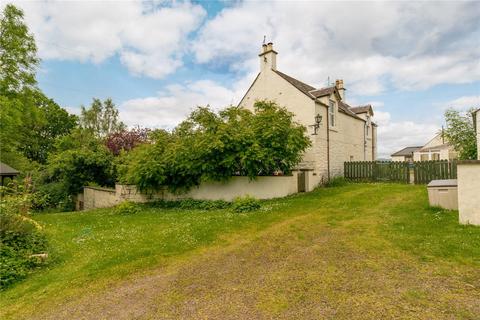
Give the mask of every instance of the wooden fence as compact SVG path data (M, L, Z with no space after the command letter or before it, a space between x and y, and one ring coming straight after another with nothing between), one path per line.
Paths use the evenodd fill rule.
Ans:
M354 181L388 181L404 183L427 184L432 180L441 179L456 179L457 175L457 163L454 161L450 162L445 160L437 161L402 162L384 161L368 161L344 162L344 175L346 179Z
M457 165L456 161L438 160L436 161L422 161L414 162L413 168L415 184L428 184L430 181L440 179L457 179Z
M358 161L354 162L344 162L344 175L346 179L356 181L392 181L396 182L409 183L410 179L409 168L409 162L376 161Z

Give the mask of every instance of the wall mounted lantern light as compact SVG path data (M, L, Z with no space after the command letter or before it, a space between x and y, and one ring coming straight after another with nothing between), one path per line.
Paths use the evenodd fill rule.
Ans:
M311 135L316 135L318 134L317 131L319 128L322 121L322 116L319 114L318 113L315 117L315 124L309 126L314 128L314 133Z

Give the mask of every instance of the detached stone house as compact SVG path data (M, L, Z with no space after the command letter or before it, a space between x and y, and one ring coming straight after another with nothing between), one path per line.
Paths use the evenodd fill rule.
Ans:
M277 53L273 48L273 43L263 45L260 55L260 71L240 102L238 106L253 110L255 101L262 100L272 100L295 114L295 120L307 128L313 145L306 151L297 169L301 172L305 190L309 190L332 177L343 175L344 161L370 161L375 160L377 151L376 126L372 121L373 111L371 105L353 107L346 103L343 80L337 80L334 86L323 88L316 88L298 80L277 70Z

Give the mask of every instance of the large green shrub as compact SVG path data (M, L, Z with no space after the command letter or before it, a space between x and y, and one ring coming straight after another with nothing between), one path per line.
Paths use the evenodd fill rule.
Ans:
M254 211L260 209L261 206L260 201L248 195L244 197L237 197L233 202L232 209L236 212L247 212Z
M302 154L310 144L305 128L294 121L292 113L272 102L260 101L255 104L255 112L237 107L230 107L218 113L213 112L209 108L199 107L171 133L162 132L156 136L152 144L147 144L132 150L121 162L119 173L123 182L137 185L142 190L156 190L165 186L172 191L182 191L198 185L204 180L222 181L236 175L247 176L252 179L264 175L272 175L278 172L289 173L301 159Z
M124 201L115 207L114 212L115 214L124 215L128 215L135 214L141 211L138 205L130 201Z

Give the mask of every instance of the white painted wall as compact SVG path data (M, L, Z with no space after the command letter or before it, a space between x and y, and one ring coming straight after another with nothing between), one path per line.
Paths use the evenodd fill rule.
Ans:
M90 210L88 209L111 207L116 205L119 203L119 199L117 197L115 189L102 188L90 187L84 187L83 202L84 202L83 206L84 210Z
M124 201L129 201L142 203L157 200L177 200L190 198L200 200L219 200L232 201L237 197L241 197L249 195L257 199L269 199L283 197L297 193L298 189L297 178L297 172L290 176L263 176L259 177L255 180L251 180L247 177L233 177L225 182L205 182L183 194L172 194L165 189L154 193L148 194L142 193L133 185L121 185L117 184L114 189L88 187L84 187L83 201L85 210L110 207L114 206Z
M457 169L458 191L459 219L460 224L467 224L480 225L480 160L473 160L469 161L459 161Z
M297 193L297 176L295 174L291 176L260 176L255 180L251 180L247 177L232 177L228 182L206 182L197 187L192 188L188 193L177 195L166 192L164 192L164 200L175 200L187 198L202 200L220 200L231 201L238 197L242 197L248 195L258 199L269 199L283 197Z

